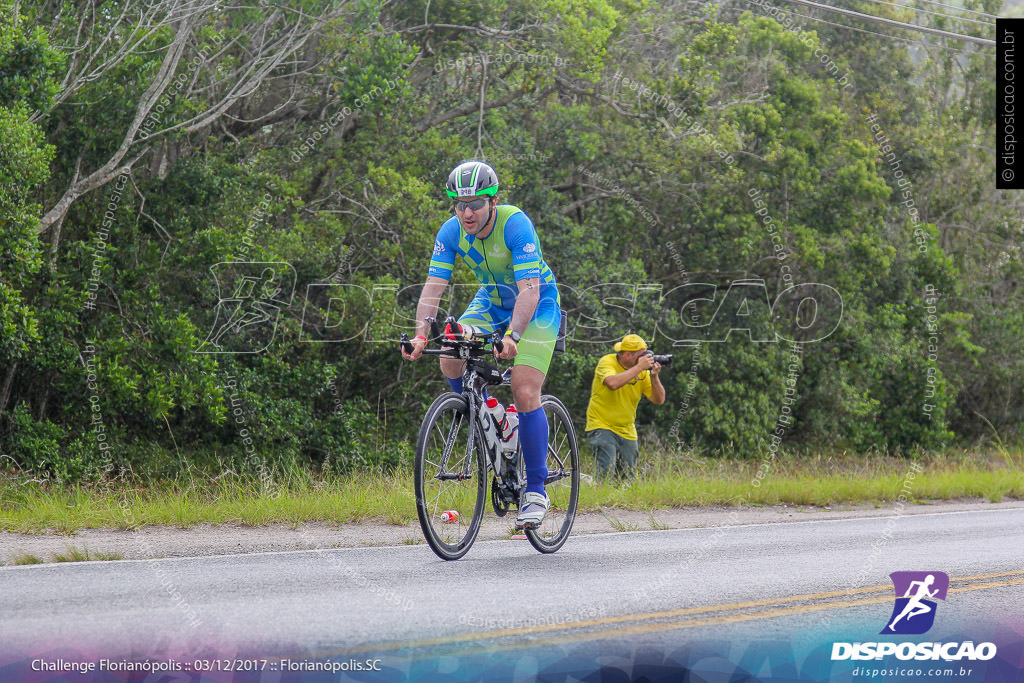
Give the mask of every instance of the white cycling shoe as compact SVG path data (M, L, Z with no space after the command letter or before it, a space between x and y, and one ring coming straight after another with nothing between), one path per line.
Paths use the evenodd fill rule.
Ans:
M516 528L537 528L543 521L550 506L550 500L546 495L533 492L527 492L524 497L523 502L520 508L516 522Z

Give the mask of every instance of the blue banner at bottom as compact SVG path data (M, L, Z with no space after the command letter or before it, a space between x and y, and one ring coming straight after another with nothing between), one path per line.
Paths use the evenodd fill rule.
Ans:
M197 681L279 682L362 681L368 682L417 681L544 681L554 683L579 681L624 682L631 681L701 683L780 683L803 682L854 683L862 681L912 682L935 681L1014 683L1024 680L1024 627L996 623L985 633L928 635L919 637L879 636L868 627L810 637L806 634L746 642L688 640L685 631L661 633L654 643L628 639L602 640L599 633L578 642L545 644L543 636L534 643L514 642L478 647L468 644L356 651L279 653L273 656L231 648L204 648L194 654L159 655L128 652L117 655L97 655L62 646L43 651L0 654L0 681L56 682Z

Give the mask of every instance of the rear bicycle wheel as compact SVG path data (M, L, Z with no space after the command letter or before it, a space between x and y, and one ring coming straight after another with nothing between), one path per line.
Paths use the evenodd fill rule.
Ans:
M545 519L537 529L526 529L526 536L534 547L542 553L553 553L562 547L567 539L573 525L577 508L580 484L579 448L576 433L567 409L557 397L545 394L541 399L541 406L544 410L548 423L549 434L547 456L548 475L545 483L546 491L551 503Z
M426 413L419 432L415 455L415 492L418 517L425 537L432 550L444 560L457 560L467 553L474 541L481 525L486 495L487 464L479 440L470 444L470 419L467 400L458 394L446 393L436 399Z

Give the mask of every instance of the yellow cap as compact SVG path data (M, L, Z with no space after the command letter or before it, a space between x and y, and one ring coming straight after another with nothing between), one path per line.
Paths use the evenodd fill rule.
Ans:
M628 351L635 351L645 349L647 349L647 345L641 337L635 334L626 334L621 342L616 343L613 348L615 352Z

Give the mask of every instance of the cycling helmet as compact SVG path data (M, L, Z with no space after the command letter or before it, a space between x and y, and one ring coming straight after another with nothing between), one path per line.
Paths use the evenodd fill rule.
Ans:
M499 188L498 178L493 168L484 162L478 161L468 161L459 165L450 173L446 185L446 190L449 197L454 198L481 195L494 196Z

